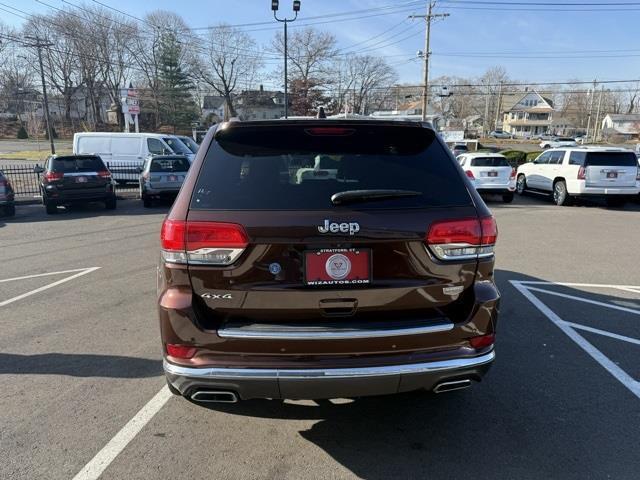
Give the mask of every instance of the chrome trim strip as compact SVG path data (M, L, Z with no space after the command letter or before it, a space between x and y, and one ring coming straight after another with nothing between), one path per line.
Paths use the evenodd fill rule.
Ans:
M304 379L308 380L328 378L349 378L406 375L472 368L491 363L495 358L495 351L493 350L483 355L479 356L413 364L352 368L320 369L288 369L222 368L218 367L208 368L193 368L174 365L163 359L163 366L165 373L175 376L189 378L203 381L221 379L255 380L276 379Z
M313 330L302 331L294 329L281 331L275 330L251 330L244 328L222 328L217 331L218 336L222 338L249 339L305 340L313 340L375 338L425 334L430 333L449 331L454 328L454 324L450 322L433 325L406 328L388 329L351 329L336 329L321 331L311 331Z

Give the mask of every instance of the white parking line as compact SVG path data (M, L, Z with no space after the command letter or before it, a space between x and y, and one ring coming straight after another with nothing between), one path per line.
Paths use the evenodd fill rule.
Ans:
M630 337L625 336L610 332L579 324L573 322L569 322L565 321L564 323L569 326L573 328L586 331L619 340L638 345L640 345L640 340Z
M601 302L585 298L547 290L534 287L527 286L527 291L534 291L569 299L613 309L622 311L633 314L640 315L640 310L623 307L603 302Z
M569 325L569 323L563 320L545 304L534 295L529 289L525 282L511 280L510 283L551 321L579 346L621 383L627 388L640 400L640 383L634 379L623 370L583 337ZM592 285L583 285L586 286L594 286Z
M0 301L0 308L22 299L41 292L74 279L100 269L102 267L90 267L90 268L62 271L31 275L0 280L0 283L41 277L67 273L80 272L76 274L27 292L4 301Z
M168 401L173 396L166 386L164 386L94 457L72 480L96 480L113 461Z

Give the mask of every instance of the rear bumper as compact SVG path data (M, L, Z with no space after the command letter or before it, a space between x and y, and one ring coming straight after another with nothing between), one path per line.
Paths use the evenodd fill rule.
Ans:
M478 193L495 194L506 194L515 192L515 187L508 186L502 185L498 185L496 186L485 186L477 187L476 189Z
M146 186L144 189L144 194L151 196L175 196L179 193L180 187L157 188L153 188Z
M301 369L220 368L216 367L195 368L179 366L164 360L163 365L166 376L170 384L187 397L199 390L209 390L232 391L242 399L267 398L313 399L390 394L423 389L430 390L442 382L454 379L469 379L480 381L495 359L495 350L478 356L458 358L418 363L369 367L346 368Z
M567 181L568 194L576 196L595 196L618 195L624 195L633 196L640 193L640 187L636 184L635 186L619 187L601 187L587 186L584 180Z
M579 195L584 196L588 196L590 195L595 196L618 195L623 195L632 196L636 195L640 192L638 188L631 187L623 188L617 188L595 187L584 187L579 193Z

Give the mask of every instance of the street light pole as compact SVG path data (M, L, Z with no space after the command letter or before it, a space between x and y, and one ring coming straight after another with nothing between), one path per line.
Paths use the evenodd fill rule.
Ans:
M45 80L41 49L44 47L48 47L54 45L51 43L44 43L37 37L30 37L28 36L24 38L36 41L36 43L31 45L37 49L43 94L43 104L48 136L49 137L51 154L55 154L55 147L52 133L52 129L49 110L48 99Z
M284 18L278 18L277 13L279 2L278 0L272 0L272 9L275 19L279 22L284 23L284 107L285 119L288 118L288 92L287 51L287 45L288 39L287 27L288 23L296 20L300 9L300 0L293 0L293 10L295 14L294 18L290 19Z

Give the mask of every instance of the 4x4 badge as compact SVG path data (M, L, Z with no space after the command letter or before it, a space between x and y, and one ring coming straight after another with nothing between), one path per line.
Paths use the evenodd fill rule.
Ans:
M233 298L231 294L227 293L228 294L218 294L208 293L209 292L202 294L201 297L207 299L231 299Z
M360 227L359 223L355 222L344 222L342 223L332 222L328 219L325 219L323 225L316 226L318 230L321 234L332 233L347 233L350 235L354 235L360 231Z

